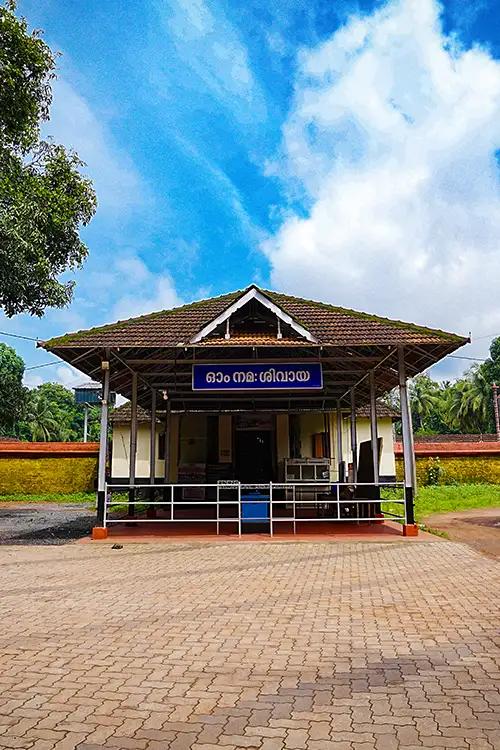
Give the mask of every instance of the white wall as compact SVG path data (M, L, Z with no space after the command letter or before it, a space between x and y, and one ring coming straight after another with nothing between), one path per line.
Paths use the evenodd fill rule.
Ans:
M170 434L171 467L170 480L177 481L177 463L204 463L206 455L207 429L207 418L203 415L182 415L181 419L176 415L172 415ZM112 477L129 477L129 455L130 435L129 424L113 424ZM382 450L380 468L380 476L395 476L395 464L393 438L393 426L391 418L379 418L378 423L378 433L382 440ZM302 413L299 419L302 457L312 457L312 434L324 432L324 419L322 413ZM142 423L138 425L137 446L136 477L149 478L149 423ZM285 446L288 446L288 415L280 415L276 435L277 441L278 463L285 458ZM333 459L332 480L337 479L337 452L336 413L329 413L331 445L331 455ZM343 458L348 464L351 460L350 429L349 419L346 415L342 420L343 450ZM368 418L358 418L357 423L358 447L361 442L370 441L370 423ZM164 459L156 459L156 478L164 477ZM158 435L165 430L163 425L158 424L156 428L157 438L156 453L158 457ZM177 427L180 421L180 440Z
M382 439L382 451L380 463L380 476L395 476L395 468L393 426L391 418L378 418L378 434ZM322 413L302 413L300 417L300 429L301 451L302 457L312 457L313 451L313 435L325 431L324 418ZM334 464L332 472L332 479L337 479L337 418L335 412L329 413L331 448L331 455L334 460ZM342 429L343 459L348 463L352 461L350 434L350 421L348 415L342 417ZM370 419L360 417L357 421L357 433L358 447L361 442L370 441L371 437L370 430Z
M111 473L113 478L119 477L124 478L129 476L130 434L130 427L126 424L113 424L112 433L112 458ZM150 423L139 423L137 433L136 478L148 478L150 474ZM155 467L156 477L164 477L164 460L158 458L158 450L159 434L165 430L161 423L156 425L156 445L155 452L156 456Z

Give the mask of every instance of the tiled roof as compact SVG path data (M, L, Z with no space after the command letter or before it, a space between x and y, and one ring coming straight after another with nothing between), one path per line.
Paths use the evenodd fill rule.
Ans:
M262 333L233 333L229 339L221 338L206 338L196 344L198 346L212 347L215 346L271 346L275 347L284 346L305 346L310 347L311 343L304 339L284 337L278 340L276 334Z
M128 401L119 407L113 410L113 411L110 415L110 422L115 423L129 423L131 420L131 406L130 401ZM149 423L151 419L151 412L138 405L137 408L137 419L138 423ZM161 422L161 412L157 413L157 422Z
M124 424L130 423L131 418L131 406L129 401L114 410L110 416L111 423ZM386 404L386 403L377 399L377 418L389 418L396 419L400 417L399 412ZM151 418L150 411L139 406L137 408L137 419L138 423L149 423ZM369 407L360 407L357 411L357 417L366 418L370 417ZM157 410L157 421L161 422L165 415L165 411Z
M385 418L400 419L400 412L384 402L385 401L377 400L377 418ZM370 418L370 409L369 405L366 405L357 409L357 416Z
M450 333L392 320L318 302L270 291L260 290L267 297L311 333L320 344L335 346L359 346L377 344L465 344L465 339ZM189 344L190 340L205 326L220 315L248 290L244 290L139 317L55 338L42 344L49 349L56 349L88 347L172 347Z

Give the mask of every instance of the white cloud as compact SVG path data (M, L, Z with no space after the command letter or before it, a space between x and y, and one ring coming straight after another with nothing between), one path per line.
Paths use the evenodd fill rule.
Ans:
M98 198L99 209L113 213L126 211L143 204L148 200L148 191L130 156L117 145L110 133L109 126L103 112L95 113L87 101L63 78L58 78L53 85L53 100L49 121L44 128L44 135L53 137L55 141L75 150L86 165L86 171L93 181Z
M114 287L129 290L121 297L117 301L113 306L110 317L112 321L129 318L174 307L183 303L178 295L173 280L169 274L153 274L142 260L135 255L118 261Z
M500 63L479 47L463 50L443 36L439 18L440 6L433 0L393 0L372 15L353 17L324 44L301 53L293 106L283 129L284 156L272 169L305 197L309 209L306 217L288 213L276 235L261 246L271 262L273 285L303 295L326 299L338 304L478 335L500 329L500 190L495 152L500 146Z
M209 94L218 100L238 122L248 125L265 119L267 111L264 94L253 73L247 50L236 29L229 21L218 3L201 0L173 0L167 6L162 2L156 3L169 39L162 55L158 49L155 62L164 74L156 80L164 94L178 97L179 75L186 74L185 92L190 91L201 92L202 96ZM182 63L181 69L175 68L177 79L171 80L172 48Z

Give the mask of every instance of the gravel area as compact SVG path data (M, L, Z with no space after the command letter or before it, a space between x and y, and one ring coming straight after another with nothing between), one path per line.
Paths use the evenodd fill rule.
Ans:
M500 558L500 508L493 508L475 509L467 511L459 511L448 513L431 515L424 519L427 527L444 531L451 540L465 543L480 552L494 558Z
M62 545L90 534L91 529L95 522L95 512L86 505L46 503L42 504L31 503L27 504L7 503L0 505L0 545Z

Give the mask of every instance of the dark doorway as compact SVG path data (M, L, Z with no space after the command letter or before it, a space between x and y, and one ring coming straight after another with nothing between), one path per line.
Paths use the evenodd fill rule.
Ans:
M272 444L273 432L269 430L236 430L236 478L242 483L266 483L273 480L273 465Z

